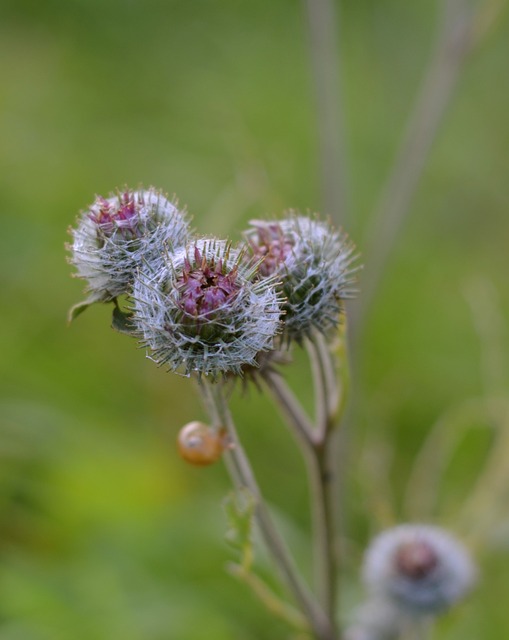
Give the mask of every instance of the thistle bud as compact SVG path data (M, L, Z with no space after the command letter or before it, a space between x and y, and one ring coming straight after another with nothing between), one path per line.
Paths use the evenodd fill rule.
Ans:
M403 612L413 615L435 615L445 610L458 601L468 592L474 583L475 571L471 558L463 545L447 532L437 527L418 525L401 525L382 533L372 543L366 553L363 570L364 580L372 596L386 598L391 601Z
M156 189L134 191L127 189L107 198L98 196L93 204L82 214L76 229L70 229L74 239L69 248L71 252L70 262L77 268L76 276L88 281L89 301L109 301L129 291L135 271L141 262L149 260L160 253L166 245L171 251L186 244L189 233L189 225L183 213Z
M245 365L256 365L257 354L272 349L274 338L280 328L280 300L270 279L258 280L255 266L244 263L242 253L232 248L228 242L214 239L201 239L165 259L157 269L149 266L141 271L134 284L134 321L143 342L151 352L151 356L158 364L165 365L172 371L182 370L187 375L194 372L215 377L219 374L241 374Z
M251 221L251 228L244 234L254 257L261 259L260 274L266 277L277 276L281 283L281 291L286 300L284 307L284 331L287 338L299 340L314 329L324 332L338 323L344 300L352 296L354 292L352 286L356 269L353 265L355 259L354 247L343 233L335 230L326 222L290 213L289 217L279 221Z

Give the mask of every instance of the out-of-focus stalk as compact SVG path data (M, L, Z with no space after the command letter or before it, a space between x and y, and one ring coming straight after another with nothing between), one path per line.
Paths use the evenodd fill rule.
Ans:
M347 188L347 167L345 147L345 135L343 121L343 109L341 92L337 17L333 0L305 0L308 28L309 50L317 118L317 132L324 206L326 212L339 224L346 224L348 199Z

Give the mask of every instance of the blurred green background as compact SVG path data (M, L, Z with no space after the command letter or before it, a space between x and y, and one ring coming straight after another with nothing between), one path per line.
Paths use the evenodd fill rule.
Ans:
M0 7L0 216L1 347L0 450L0 640L274 640L287 637L287 627L273 619L223 568L235 556L224 542L225 522L220 503L230 489L223 466L192 469L177 457L174 441L179 426L203 415L190 381L158 370L129 339L110 330L110 308L95 306L68 328L66 310L83 296L81 283L71 279L65 255L66 230L94 197L124 185L156 185L186 203L198 231L237 238L248 220L290 208L323 210L304 6L294 0L219 1L123 0L2 0ZM507 379L507 288L509 104L509 25L506 19L472 56L460 83L365 328L355 362L355 396L349 420L350 452L345 461L347 574L345 608L361 599L357 570L366 540L383 525L410 517L404 488L430 427L445 412L471 398L504 395ZM390 165L433 39L436 11L430 0L361 0L341 3L342 66L352 214L347 229L362 251L365 226ZM268 400L254 391L233 400L238 423L258 475L304 568L309 566L307 496L299 455ZM438 626L437 638L507 638L507 528L508 499L497 506L500 526L489 530L479 553L484 575L475 596ZM456 514L470 492L473 470L493 431L493 420L467 412L451 429L468 429L467 441L457 450L435 521L466 535ZM298 355L292 379L301 396L308 397L309 383Z

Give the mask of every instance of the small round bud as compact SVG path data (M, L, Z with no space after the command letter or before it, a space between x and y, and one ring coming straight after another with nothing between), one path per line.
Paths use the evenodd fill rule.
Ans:
M280 330L280 299L270 279L255 280L256 269L242 261L242 253L232 248L228 242L212 239L200 239L163 260L157 268L148 264L136 278L133 291L134 305L134 321L143 342L150 350L153 358L158 364L167 365L171 371L182 370L187 375L193 372L216 377L220 374L242 375L243 367L250 365L256 366L258 353L272 349L274 337Z
M281 291L286 299L284 306L284 333L290 339L300 340L314 329L324 331L338 324L344 301L355 293L351 286L354 280L353 276L356 270L352 265L355 259L354 247L343 233L337 231L325 222L290 212L287 218L277 221L251 221L251 228L244 234L254 257L262 260L259 269L261 276L277 276L281 283Z
M178 450L181 457L189 463L198 466L206 466L212 464L220 458L225 449L229 448L228 439L224 429L215 429L199 421L194 421L187 424L180 430L177 440Z
M154 189L134 191L127 189L107 198L98 196L95 201L82 215L76 228L71 230L74 241L69 247L71 254L70 261L77 269L76 276L87 280L91 301L108 301L129 291L135 271L142 261L151 260L166 248L173 250L186 244L189 233L189 225L184 214L160 192Z
M447 532L437 527L418 525L402 525L381 533L372 543L366 552L363 571L364 579L373 596L386 597L407 613L427 615L440 613L458 601L467 593L474 583L475 571L471 558L463 545Z

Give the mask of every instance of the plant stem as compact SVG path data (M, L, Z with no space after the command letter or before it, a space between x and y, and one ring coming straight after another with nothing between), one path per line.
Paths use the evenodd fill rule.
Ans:
M384 268L410 209L411 202L417 188L439 128L468 55L476 41L474 35L475 15L467 9L467 0L445 0L441 28L410 117L407 124L405 134L392 169L366 233L365 254L367 258L362 300L352 308L356 316L353 328L357 335L360 331L358 324L363 321L367 310L376 295Z
M314 386L315 422L316 426L315 428L316 434L315 441L319 443L323 442L325 435L328 430L328 426L330 413L329 408L329 385L326 373L323 367L323 362L318 351L318 346L316 340L316 336L313 336L314 339L307 339L305 343L311 368Z
M226 428L232 447L230 451L225 452L225 458L232 462L227 464L227 469L232 475L235 483L247 488L256 500L255 517L264 541L275 563L299 606L306 617L318 640L338 640L330 620L321 607L312 596L299 573L285 543L273 523L247 456L240 442L236 428L224 395L224 387L221 383L209 384L200 379L200 388L207 406L213 404L215 408L211 412L214 419L219 420L221 425Z
M318 442L323 442L329 431L333 429L344 409L349 385L349 372L346 348L346 319L339 327L337 339L330 346L320 332L314 332L306 344L312 367L315 389L315 404L322 404L322 409L317 414ZM337 365L337 372L333 363L333 355L330 351L334 351L335 358Z
M345 140L340 77L337 17L333 0L305 0L309 38L309 49L317 117L318 144L320 159L324 208L338 224L346 222L347 192Z
M327 615L334 625L337 610L339 557L336 532L337 528L337 507L339 503L336 493L336 477L337 471L333 457L333 447L334 425L344 409L348 382L348 364L342 361L338 363L338 371L340 375L340 393L338 393L338 381L331 351L322 335L314 334L306 344L312 368L315 390L315 403L321 407L316 413L317 424L313 429L308 420L302 407L280 375L269 371L264 374L266 384L301 447L306 464L310 485L310 500L312 513L315 581L320 601ZM345 325L340 328L339 340L335 346L335 355L343 360L346 356Z
M334 476L334 472L329 464L328 443L326 439L322 445L315 446L313 464L308 465L313 513L315 572L319 599L326 613L334 623L336 617L337 599L338 559L335 530L335 518L332 487Z
M338 470L333 460L334 448L334 429L338 420L338 409L343 409L346 386L343 379L348 369L347 364L343 362L339 363L339 371L342 375L339 386L331 351L322 334L315 332L308 343L308 353L311 359L316 389L322 389L316 394L315 402L323 402L325 418L322 424L317 424L317 436L314 446L314 464L310 478L312 485L312 500L315 507L315 539L317 563L317 576L320 592L320 599L326 611L333 615L337 608L338 591L339 551L337 540L339 499L336 494ZM340 344L344 344L344 325L340 326ZM341 356L346 357L346 353L339 349ZM338 389L341 385L341 403Z
M304 455L307 455L316 439L316 431L299 402L280 374L269 369L263 375L264 380L269 391L277 403L290 429L302 447Z
M335 615L335 597L336 568L332 522L330 515L330 473L326 466L326 444L318 440L318 433L317 429L310 430L307 421L304 428L300 421L304 413L302 408L282 377L278 373L268 372L264 376L267 387L278 405L291 431L299 442L306 465L310 486L310 502L312 518L313 540L313 550L315 581L320 601L326 612L333 622Z
M309 632L309 624L307 619L301 612L280 599L267 585L266 583L255 574L234 563L230 563L227 567L228 572L233 576L247 585L272 614L284 620L294 628L302 631Z
M313 338L317 349L321 366L323 371L324 383L327 390L327 409L329 417L329 421L335 419L337 415L339 407L340 395L343 391L343 377L338 378L331 354L331 349L335 349L341 363L341 368L343 364L348 364L342 360L346 353L337 349L339 343L334 342L331 347L326 341L324 336L321 332L316 332ZM345 333L346 321L339 326L339 337L342 339ZM344 339L342 345L344 348Z

